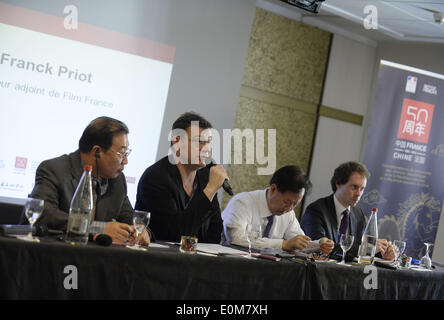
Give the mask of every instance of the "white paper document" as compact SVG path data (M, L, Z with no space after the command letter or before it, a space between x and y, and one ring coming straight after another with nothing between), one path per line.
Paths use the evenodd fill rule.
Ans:
M266 248L262 250L261 249L261 253L274 255L278 255L286 257L296 256L303 257L309 257L309 253L316 252L320 251L320 244L316 241L310 241L307 246L307 247L302 250L295 250L291 252L287 252L282 250L283 249L276 249Z
M313 252L320 251L320 246L319 242L315 241L310 241L307 246L307 247L302 250L295 250L305 253L309 253Z
M149 247L154 248L167 248L171 247L169 245L165 245L157 243L151 243L150 242Z
M217 244L203 243L198 243L197 246L197 251L213 254L217 255L220 254L231 254L235 255L242 254L240 255L246 254L246 252Z

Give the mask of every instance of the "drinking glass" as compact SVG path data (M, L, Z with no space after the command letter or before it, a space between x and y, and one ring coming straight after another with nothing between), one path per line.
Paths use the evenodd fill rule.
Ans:
M406 247L406 242L399 240L394 240L393 244L395 256L395 260L394 261L396 267L398 267L400 265L400 261L399 261Z
M249 254L244 257L252 259L251 251L252 245L256 240L262 236L262 229L260 224L258 223L248 223L246 227L246 237L249 244Z
M341 234L339 243L342 249L343 253L342 261L338 264L345 265L346 265L345 260L346 253L352 246L354 240L354 236L352 235L345 234Z
M39 242L40 241L37 237L33 237L32 235L32 231L34 223L35 223L40 216L43 211L44 207L44 200L32 198L28 198L24 206L24 214L28 220L30 224L31 230L28 234L29 235L22 237L18 238L27 241Z
M430 270L432 267L432 263L431 259L429 255L429 248L434 245L430 243L424 243L426 247L426 254L421 258L420 262L420 266L422 267Z
M197 250L198 238L194 236L181 236L181 240L179 250L181 253L194 254L195 254Z
M150 212L138 210L134 210L133 220L133 224L136 230L136 242L133 246L127 245L126 247L137 250L140 250L145 251L146 249L140 246L139 243L139 236L148 225L150 220Z

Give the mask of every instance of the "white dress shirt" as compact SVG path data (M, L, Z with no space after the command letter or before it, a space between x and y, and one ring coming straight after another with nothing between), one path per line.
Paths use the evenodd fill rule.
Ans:
M248 242L245 234L247 223L251 223L251 221L260 222L262 226L262 234L268 222L267 216L272 215L268 207L266 196L267 189L248 192L239 193L231 199L224 211L222 212L222 216L224 229L222 237L222 244L233 244L243 246L248 246ZM297 219L293 210L279 216L275 215L274 221L268 238L262 237L255 241L253 247L263 249L263 248L282 249L282 241L304 233Z

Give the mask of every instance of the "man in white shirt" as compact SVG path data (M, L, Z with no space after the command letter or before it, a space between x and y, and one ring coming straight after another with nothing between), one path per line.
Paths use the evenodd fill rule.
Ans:
M261 248L281 249L290 252L304 249L311 239L305 235L301 228L293 210L300 202L305 194L311 187L311 182L301 169L296 166L285 166L276 171L271 178L270 187L266 189L240 193L232 198L222 214L224 229L222 240L222 244L233 244L243 246L248 246L246 234L246 226L253 223L260 224L262 228L262 236L254 242L254 247ZM318 241L324 254L328 254L333 248L334 242L326 238L322 238Z

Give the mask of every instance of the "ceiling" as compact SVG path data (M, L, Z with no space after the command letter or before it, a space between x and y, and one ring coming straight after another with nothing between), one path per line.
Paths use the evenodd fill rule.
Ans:
M278 0L257 0L257 6L307 24L312 25L331 32L345 35L375 45L378 41L426 42L433 43L444 43L444 22L440 23L435 22L435 19L441 18L440 12L444 15L444 0L324 0L319 14L313 14ZM377 29L365 29L364 20L368 22L377 22ZM377 14L377 19L370 20L370 14ZM364 11L366 7L368 11Z

